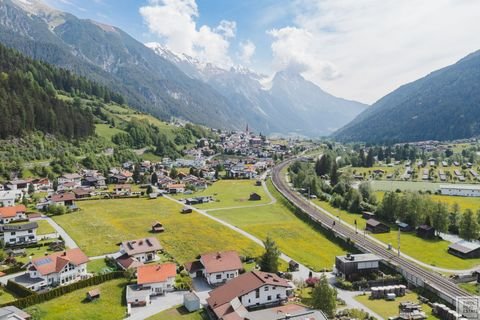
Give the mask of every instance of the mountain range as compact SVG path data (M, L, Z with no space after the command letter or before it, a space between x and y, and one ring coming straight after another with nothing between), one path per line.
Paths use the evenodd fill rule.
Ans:
M480 51L477 51L460 60L456 63L436 71L418 80L402 86L379 100L348 124L333 134L334 138L343 141L385 142L404 142L434 140L450 140L474 137L480 135Z
M71 70L78 74L105 85L114 91L122 94L131 106L150 113L162 119L177 118L217 128L240 129L248 123L251 128L266 134L276 133L284 135L291 134L307 136L327 135L346 124L367 107L363 104L335 97L323 91L319 87L303 78L300 74L287 71L278 72L271 79L244 68L223 69L210 64L203 64L189 57L173 53L160 46L151 44L147 47L118 28L90 20L79 19L73 15L50 8L38 0L0 0L0 42L34 58Z

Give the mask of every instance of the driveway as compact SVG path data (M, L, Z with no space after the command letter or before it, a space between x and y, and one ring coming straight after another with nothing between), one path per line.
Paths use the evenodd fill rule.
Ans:
M154 315L163 311L174 307L178 305L183 304L183 295L187 292L183 291L173 291L175 292L170 292L163 296L152 297L151 302L148 306L142 307L135 307L131 308L131 315L125 319L132 320L142 320Z
M200 298L200 302L203 306L207 303L206 300L209 296L209 292L213 289L208 284L204 278L195 278L193 279L192 280L192 284L194 291L194 293Z

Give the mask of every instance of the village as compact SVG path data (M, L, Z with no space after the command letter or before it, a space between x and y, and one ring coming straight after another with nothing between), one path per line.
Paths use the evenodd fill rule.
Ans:
M200 139L194 148L185 151L186 158L172 159L164 158L159 162L145 160L137 163L126 162L105 172L84 168L60 175L53 180L43 177L25 179L15 178L0 185L0 216L3 251L1 311L21 319L34 319L54 310L56 302L68 296L77 299L70 313L109 312L104 318L151 319L256 319L260 320L294 318L322 319L355 317L386 319L393 315L398 319L453 319L454 311L446 304L425 298L419 291L409 286L382 257L369 253L359 253L353 247L330 240L328 232L315 230L306 222L302 222L281 199L270 178L272 168L280 161L299 153L312 152L317 156L319 146L303 142L283 140L273 141L249 132L248 128L243 132L219 133L218 141ZM318 282L323 280L331 287L336 287L336 314L328 314L317 309L313 301ZM378 220L372 212L364 211L358 223L361 231L373 235L390 234L391 226ZM450 246L448 252L463 259L476 258L480 247L464 241ZM459 184L442 186L440 194L476 196L475 188L470 186L465 192ZM278 266L272 269L263 267L262 260L271 254L269 249L272 242L277 251ZM428 225L422 225L415 230L418 237L428 239L436 237L435 229ZM398 222L399 231L411 232L409 224ZM309 193L307 198L315 205L324 205ZM343 214L338 223L354 223ZM309 162L313 158L308 153L299 158ZM110 297L116 297L125 302L111 301ZM470 280L476 281L477 273L473 273ZM290 233L294 241L285 238ZM319 250L313 243L322 245Z

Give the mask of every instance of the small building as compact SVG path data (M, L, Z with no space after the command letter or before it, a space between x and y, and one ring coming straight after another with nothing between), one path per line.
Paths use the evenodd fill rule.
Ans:
M72 191L75 196L76 199L82 199L91 197L91 195L90 191L82 188L75 188L77 189L73 189Z
M3 242L5 246L18 246L31 244L37 242L37 237L36 232L38 228L37 222L31 222L23 224L11 224L0 226L0 231L2 234Z
M189 292L185 294L184 295L183 304L184 306L189 312L193 312L199 310L201 306L200 302L200 298L193 292Z
M3 224L7 224L11 222L16 221L28 220L26 213L26 207L23 205L15 205L17 206L5 207L0 207L0 223Z
M113 190L115 194L115 195L122 196L127 196L131 194L132 190L131 185L127 184L118 184L116 185L115 185Z
M375 217L375 214L373 212L363 211L362 214L362 218L367 220Z
M9 190L7 191L0 191L0 203L3 207L14 206L15 204L16 199L20 197L19 193L17 191L13 190Z
M372 218L370 218L366 223L366 230L373 233L386 233L390 232L390 227L383 223Z
M448 249L449 253L464 259L476 258L480 258L480 244L476 243L474 243L464 240L460 241L450 245Z
M257 201L261 200L261 196L257 193L251 193L249 197L249 201Z
M86 299L89 301L94 301L92 300L99 299L100 297L100 289L96 288L98 289L95 289L88 291L86 295Z
M421 225L418 227L417 228L416 232L417 236L418 236L425 239L433 239L435 236L435 228L432 227L427 225Z
M154 233L160 233L165 231L164 227L162 226L164 225L157 221L153 223L151 227L151 231Z
M32 319L31 315L14 306L7 306L0 308L0 319L5 320L28 320Z
M185 191L185 184L169 184L168 183L167 188L168 193L173 194L177 194L186 192Z
M192 278L199 277L204 277L209 285L215 285L222 284L234 278L238 277L243 267L240 257L236 251L224 251L222 252L215 252L203 254L201 255L200 259L192 262L186 263L185 267Z
M59 194L54 194L52 195L49 203L52 204L58 205L62 205L68 207L75 207L75 202L76 196L72 193L63 193Z
M297 261L291 260L290 260L288 264L289 264L289 271L291 272L298 271L299 269L299 263L295 262Z
M257 180L255 185L257 186L261 186L262 185L262 181L261 180Z
M348 280L354 279L357 277L375 272L377 272L379 269L381 258L373 254L368 253L366 254L348 254L344 256L337 256L335 260L335 267L337 275L342 277Z
M410 224L404 223L406 222L397 221L396 224L398 227L400 231L405 232L410 232L414 230L414 227L409 225Z
M182 208L181 213L183 214L192 213L193 211L191 207L186 206Z
M475 197L480 197L480 186L478 185L455 184L443 184L445 185L440 185L439 189L441 194L444 195L460 196Z

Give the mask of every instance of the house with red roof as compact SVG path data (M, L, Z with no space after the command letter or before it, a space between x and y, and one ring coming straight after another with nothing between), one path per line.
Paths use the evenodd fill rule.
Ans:
M294 287L286 280L272 273L267 273L259 271L252 271L241 275L219 287L211 291L207 300L208 307L215 315L217 319L227 320L231 319L240 320L246 319L250 310L278 305L289 298Z
M186 263L185 267L192 278L199 277L204 277L210 285L219 285L239 276L240 272L243 268L241 260L237 252L235 251L224 251L222 252L215 252L203 254L201 255L200 259L192 262Z
M23 205L15 205L17 206L5 207L0 207L0 223L3 224L7 224L13 221L29 220L28 219L26 213L26 207Z
M30 261L26 266L27 271L25 274L15 277L13 280L17 283L32 290L37 291L59 285L65 285L88 277L87 268L88 257L78 248L76 248L60 252L56 252L47 256L37 258Z
M167 263L163 264L154 264L139 266L137 269L137 284L128 286L126 291L127 299L127 303L133 306L141 306L148 305L152 296L164 295L166 293L174 290L174 286L176 274L176 264L172 263Z

